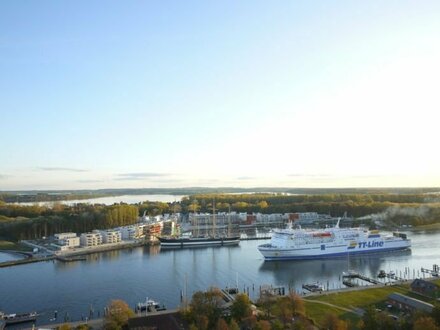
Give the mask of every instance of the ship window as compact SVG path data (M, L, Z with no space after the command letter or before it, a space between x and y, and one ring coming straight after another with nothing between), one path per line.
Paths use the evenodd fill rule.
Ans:
M325 250L325 244L322 244L321 246L321 250Z

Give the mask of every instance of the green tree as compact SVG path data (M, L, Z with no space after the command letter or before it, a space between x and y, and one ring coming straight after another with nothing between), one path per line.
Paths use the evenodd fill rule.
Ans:
M231 316L240 323L242 319L243 319L250 316L252 313L251 306L251 302L249 298L246 294L242 293L243 294L238 294L231 307Z
M439 306L435 306L431 314L431 316L434 320L438 327L439 325L440 327L440 308Z
M379 328L377 313L374 307L370 306L366 310L362 318L363 323L362 325L362 329L365 330L375 330Z

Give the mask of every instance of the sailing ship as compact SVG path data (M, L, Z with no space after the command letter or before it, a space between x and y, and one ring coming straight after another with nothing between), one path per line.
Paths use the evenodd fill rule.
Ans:
M163 247L175 247L179 248L190 247L220 246L233 245L238 245L240 241L240 235L231 235L230 228L230 220L229 218L228 235L218 235L216 231L215 203L213 200L213 216L212 231L212 235L199 235L195 236L189 235L181 235L178 237L159 237L160 245Z

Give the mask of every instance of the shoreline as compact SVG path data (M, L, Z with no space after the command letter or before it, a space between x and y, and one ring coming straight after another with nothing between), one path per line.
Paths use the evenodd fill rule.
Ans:
M137 241L133 242L126 242L111 244L107 246L102 245L94 247L80 248L80 250L69 251L60 253L48 252L50 254L43 256L38 257L31 254L23 253L19 251L12 251L18 254L24 254L28 256L26 258L0 262L0 268L16 266L31 263L54 260L57 260L65 262L74 261L69 259L73 257L84 256L96 253L99 253L117 250L129 249L142 246L152 246L160 244L155 242L154 242ZM38 247L30 242L23 241L24 244L33 244L29 246ZM5 253L11 253L11 251L5 251Z

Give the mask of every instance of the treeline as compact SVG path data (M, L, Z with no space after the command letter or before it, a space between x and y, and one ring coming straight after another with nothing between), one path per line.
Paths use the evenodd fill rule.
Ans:
M217 211L228 211L229 207L232 211L253 213L251 212L274 213L305 212L315 212L337 216L341 216L346 212L352 216L358 217L384 212L391 207L416 208L425 205L429 208L437 206L440 199L440 195L411 194L407 195L387 194L335 194L311 195L256 194L200 194L191 196L182 199L181 205L184 212L193 212L193 210L201 212L212 212L214 202Z
M70 200L77 200L95 198L109 196L108 194L98 193L39 193L30 194L32 193L23 194L18 194L4 193L0 194L0 202L11 203L29 203L48 202L52 202Z
M8 205L4 204L0 206L0 237L16 241L26 239L33 239L51 235L62 232L74 232L78 233L87 232L96 229L105 229L132 224L138 220L139 208L135 205L117 204L109 206L101 205L78 204L74 206L58 205L52 208L37 206L26 206Z
M256 212L267 213L316 212L333 216L342 216L346 211L349 216L360 217L371 215L378 215L382 219L398 225L406 224L415 226L440 222L440 196L436 194L336 194L310 195L293 195L261 193L257 194L198 194L185 197L179 202L168 203L148 201L132 205L123 204L117 204L110 206L99 204L78 204L71 206L55 203L52 207L35 205L26 206L13 204L0 203L0 236L14 240L36 238L64 231L84 232L96 229L105 229L135 223L138 217L144 214L151 216L174 213L206 212L211 214L214 204L216 212L225 212L230 211L252 213Z
M418 195L422 197L431 194L435 194L440 192L440 188L296 188L274 187L243 188L235 187L218 187L214 188L200 187L187 187L185 188L134 188L126 189L64 190L45 190L23 191L0 191L0 201L4 201L9 203L16 202L31 202L54 201L94 198L108 196L161 194L174 195L216 194L241 194L245 193L254 194L260 194L269 192L277 194L318 195L395 195L400 195L413 196Z

